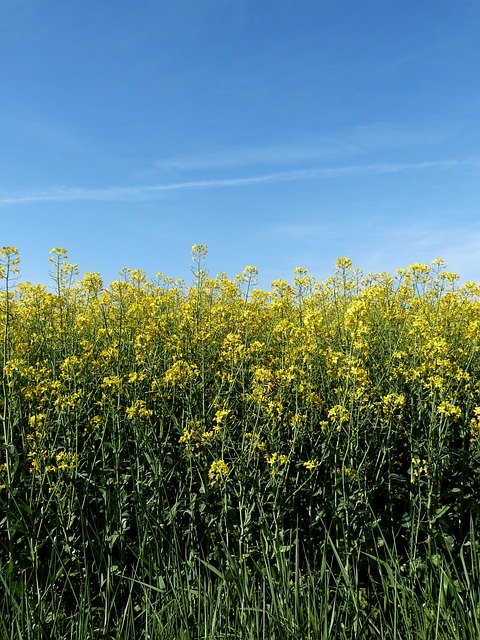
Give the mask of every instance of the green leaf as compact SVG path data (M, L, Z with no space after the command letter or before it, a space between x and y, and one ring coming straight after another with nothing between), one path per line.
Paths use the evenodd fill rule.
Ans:
M437 510L437 511L433 517L429 520L430 524L434 523L435 522L440 518L450 509L450 505L444 505L444 506Z

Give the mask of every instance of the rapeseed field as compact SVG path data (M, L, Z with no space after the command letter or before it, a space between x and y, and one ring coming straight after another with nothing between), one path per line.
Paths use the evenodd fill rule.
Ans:
M341 257L331 277L321 282L297 267L290 282L274 280L269 290L258 289L256 268L249 266L233 279L222 273L210 278L206 266L206 246L195 245L191 284L159 274L149 281L141 270L123 269L115 282L104 283L99 272L81 276L64 249L51 250L52 287L21 281L19 252L11 246L0 250L1 394L2 441L0 464L0 639L223 639L295 638L302 639L471 639L480 636L480 556L477 536L480 508L480 284L460 282L440 260L410 266L395 273L366 274Z

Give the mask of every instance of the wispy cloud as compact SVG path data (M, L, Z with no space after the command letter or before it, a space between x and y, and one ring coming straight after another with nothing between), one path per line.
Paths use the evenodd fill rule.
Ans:
M341 142L331 139L324 138L315 144L295 145L276 145L266 146L221 148L194 154L187 154L169 157L157 160L145 174L156 174L167 171L178 172L197 170L231 169L237 167L250 167L291 165L334 158L347 153L355 153L356 147L354 142Z
M276 166L302 164L329 160L333 161L362 154L387 150L410 149L434 145L444 141L449 134L445 131L414 130L382 123L373 123L366 125L358 126L337 133L307 138L281 144L246 146L225 146L198 153L185 154L157 159L150 168L143 172L144 177L162 172L180 172L198 170L226 169L235 167Z
M154 199L163 193L175 191L184 191L198 189L212 189L253 186L258 184L306 180L321 180L360 175L374 175L433 169L444 169L465 163L457 160L451 159L419 162L361 164L343 166L293 170L243 177L183 181L160 184L129 186L111 186L103 188L80 188L58 187L42 191L28 191L10 194L6 193L0 193L0 205L10 205L26 203L57 202L104 201L133 201Z

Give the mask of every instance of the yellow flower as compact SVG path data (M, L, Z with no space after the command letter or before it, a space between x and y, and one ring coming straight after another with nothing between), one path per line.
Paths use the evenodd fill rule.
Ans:
M460 419L462 415L462 411L460 407L448 401L443 401L437 408L437 413L453 417L454 421Z
M336 260L336 268L340 270L341 269L349 270L352 267L352 263L350 259L345 257L341 257Z
M428 475L428 460L422 459L418 458L412 458L411 462L412 466L411 473L411 482L412 484L416 483L419 478L423 475Z
M209 485L213 486L217 483L223 483L230 473L230 469L227 463L225 463L223 459L213 461L211 465L209 470L208 475L211 481Z
M270 475L275 476L277 472L277 468L283 465L286 465L290 460L287 455L282 454L278 454L278 452L274 452L269 456L265 456L265 459L268 465L272 466L271 467Z
M181 360L177 360L164 374L164 384L185 388L189 381L200 374L196 366Z
M216 424L219 425L223 422L226 417L230 414L230 410L228 409L223 409L217 411L213 419Z
M151 417L153 414L153 410L146 408L146 402L143 400L137 400L131 404L126 410L126 414L128 419L132 420L136 417L141 418Z
M78 462L77 454L75 453L60 451L55 457L56 462L59 470L68 470L73 471L77 466L77 460Z

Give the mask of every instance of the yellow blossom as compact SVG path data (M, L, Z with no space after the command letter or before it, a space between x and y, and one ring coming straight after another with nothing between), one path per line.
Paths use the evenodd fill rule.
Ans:
M222 459L213 461L211 465L209 470L208 475L211 481L209 485L213 486L217 483L223 483L230 473L230 469L227 463Z
M320 464L317 459L310 459L312 460L305 461L303 464L304 467L309 470L312 470L320 466Z

